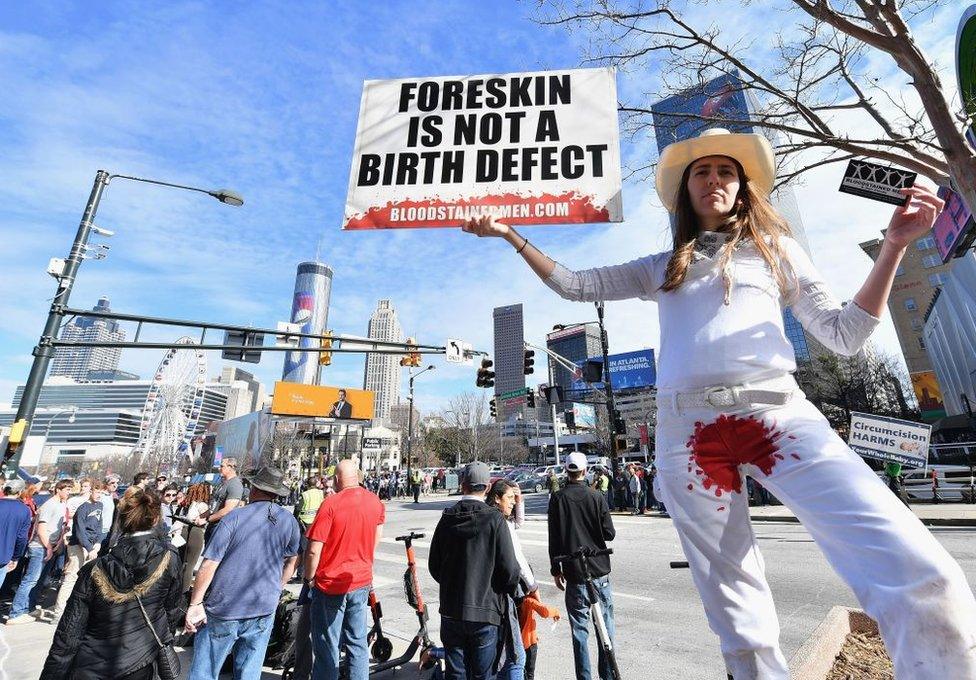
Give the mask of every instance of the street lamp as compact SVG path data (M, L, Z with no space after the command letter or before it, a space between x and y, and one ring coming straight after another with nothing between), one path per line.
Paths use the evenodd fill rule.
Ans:
M111 180L116 178L192 191L207 194L228 205L243 206L243 198L236 192L226 189L209 190L157 180L124 175L112 174L100 169L96 174L92 189L70 251L62 266L56 273L58 284L57 292L53 297L47 320L39 340L33 351L34 359L14 420L15 424L23 421L24 432L28 431L35 412L42 384L55 351L52 344L58 337L75 279L82 261L87 258L88 240L92 232L111 237L111 232L95 226L94 221L103 192ZM4 475L9 479L15 474L22 451L22 442L10 442L3 454Z
M415 374L411 373L409 379L409 391L408 402L409 406L408 415L407 463L407 483L410 484L412 468L412 436L414 403L414 382L417 377L428 371L436 369L435 365L431 364Z

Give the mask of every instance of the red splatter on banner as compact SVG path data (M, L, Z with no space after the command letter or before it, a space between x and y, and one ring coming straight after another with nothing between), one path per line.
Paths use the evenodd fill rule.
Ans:
M753 417L741 418L735 415L720 415L716 421L707 425L700 422L695 424L695 431L688 443L692 458L697 466L696 475L702 477L702 487L707 490L714 489L715 497L742 491L742 477L738 469L740 465L749 464L756 466L766 475L770 475L777 462L784 459L778 448L777 441L784 436L772 426L767 426ZM794 453L792 457L799 460L799 456ZM689 491L693 488L689 483Z
M389 202L384 206L371 207L365 214L349 218L343 226L343 230L356 230L453 227L462 224L466 211L473 210L476 214L479 207L493 208L496 219L510 225L545 224L606 223L610 221L609 209L595 206L590 198L571 191L556 195L547 193L537 196L526 196L510 193L444 201L437 198L419 201L409 200ZM497 211L503 206L508 213Z

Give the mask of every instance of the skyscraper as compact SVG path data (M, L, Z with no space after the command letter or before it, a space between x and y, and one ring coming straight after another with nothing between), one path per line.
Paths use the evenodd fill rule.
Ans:
M374 392L375 418L389 420L392 406L400 401L401 374L398 355L369 353L366 358L364 381L364 389ZM367 334L370 339L394 342L404 342L404 336L397 315L390 300L379 300L377 307L369 321Z
M672 143L697 136L705 129L722 126L734 133L758 133L766 135L775 147L777 136L743 121L753 120L759 105L752 94L734 74L727 74L712 80L699 87L691 89L664 99L654 105L653 119L659 152ZM810 250L793 189L785 186L771 195L771 203L789 224L793 236L810 255ZM786 308L783 315L785 333L793 346L797 363L809 362L813 354L823 351L822 346L804 331L790 310ZM685 117L689 115L720 119L708 120ZM673 232L675 223L672 215L671 226Z
M290 322L300 324L300 333L320 335L326 331L333 272L330 267L320 262L305 262L298 264ZM318 355L312 352L285 352L282 381L310 384L315 383L318 364ZM299 347L310 347L318 345L318 341L308 338L301 338Z
M595 323L575 326L549 333L546 337L547 341L547 349L575 363L579 364L589 358L602 356L602 348L600 338L599 327ZM572 390L573 376L567 369L557 364L550 358L550 370L554 378L553 384L562 388L565 401L584 400L588 398L586 393L577 394Z
M923 416L928 421L936 420L946 414L938 387L941 381L937 379L924 337L925 315L936 293L948 280L950 264L944 264L937 250L934 236L930 232L907 247L896 273L891 292L887 303L905 361L920 403ZM883 239L874 239L860 244L861 249L874 261L880 253Z
M524 372L524 332L522 303L493 308L495 392L496 396L511 391L524 388L526 384ZM502 413L502 406L499 402L497 406L499 420L503 420L515 413Z
M58 348L52 362L50 376L64 376L79 380L88 379L91 372L113 372L118 370L121 348L90 347ZM61 335L61 339L68 341L101 342L121 342L125 340L125 332L116 321L95 317L83 317L75 319L66 325ZM93 310L107 312L111 311L108 298L101 297Z

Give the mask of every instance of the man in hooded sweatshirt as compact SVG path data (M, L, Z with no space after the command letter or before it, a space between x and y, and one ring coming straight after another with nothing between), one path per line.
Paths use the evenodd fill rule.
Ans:
M446 679L490 680L495 677L494 668L504 623L507 619L506 596L514 591L519 579L520 569L503 515L496 509L485 504L484 500L490 480L489 468L483 462L472 462L465 467L462 483L462 499L444 511L431 540L428 564L431 575L439 584L439 611L442 617L441 634L445 650Z

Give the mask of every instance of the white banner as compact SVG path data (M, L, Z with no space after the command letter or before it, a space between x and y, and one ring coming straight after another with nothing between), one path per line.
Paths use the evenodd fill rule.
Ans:
M931 426L926 424L861 413L852 412L849 442L851 449L863 457L892 462L896 462L915 467L925 467L927 463Z
M343 226L347 230L457 226L470 217L489 213L512 225L622 222L620 157L615 72L610 67L493 75L366 81L364 85Z

